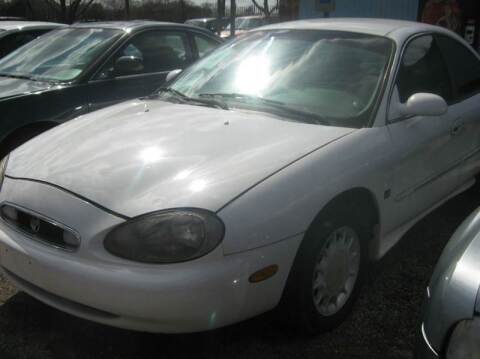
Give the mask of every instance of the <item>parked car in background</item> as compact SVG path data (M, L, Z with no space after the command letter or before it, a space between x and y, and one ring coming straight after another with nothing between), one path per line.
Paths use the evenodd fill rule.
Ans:
M436 358L457 359L480 358L480 297L479 293L480 285L480 209L478 209L464 221L454 234L446 246L437 264L427 289L422 323L419 329L419 339L416 354L416 359L431 359Z
M53 23L43 22L21 21L0 21L0 58L1 58L27 43L35 39L39 36L49 31L65 25Z
M237 17L235 20L235 35L239 35L244 33L255 28L274 23L279 22L278 16L272 16L268 17L260 16L245 16L243 17ZM229 23L225 28L220 35L223 39L231 36L231 29Z
M109 325L152 332L190 332L212 329L243 320L281 305L286 314L301 330L311 333L336 327L351 310L370 261L380 259L417 221L445 201L471 186L480 168L480 62L477 54L455 33L431 25L390 20L334 19L282 23L255 30L216 50L181 73L171 85L146 98L129 101L87 115L56 128L24 144L2 161L3 183L0 192L0 263L7 277L26 292L55 307L78 316Z
M79 115L128 99L147 95L162 85L168 72L175 69L183 69L216 46L222 41L210 32L196 27L180 24L140 21L131 22L114 22L77 24L48 33L0 61L0 111L2 120L0 124L0 154L4 154L37 134Z
M214 33L219 33L227 26L229 19L227 18L220 19L220 20L216 18L197 18L193 19L189 19L184 22L187 24L192 25L204 28Z

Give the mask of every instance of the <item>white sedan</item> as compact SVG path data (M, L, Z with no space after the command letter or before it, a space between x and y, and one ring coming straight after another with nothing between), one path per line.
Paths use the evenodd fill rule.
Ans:
M223 46L181 73L173 82L150 97L126 102L82 117L51 130L15 150L3 161L0 197L0 261L2 270L18 287L42 301L71 314L108 325L145 331L170 333L202 331L234 323L281 305L287 316L306 332L322 331L339 324L351 309L369 262L381 258L414 223L448 199L471 186L480 167L480 57L461 38L444 29L422 24L384 20L337 20L333 19L284 23L264 27Z

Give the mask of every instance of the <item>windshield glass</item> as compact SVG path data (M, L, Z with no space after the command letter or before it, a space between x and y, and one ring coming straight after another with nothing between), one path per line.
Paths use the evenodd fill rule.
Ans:
M238 18L236 21L236 28L240 30L247 30L262 26L265 22L265 19L261 18Z
M320 117L332 125L351 127L364 127L368 122L386 71L393 48L393 42L387 38L346 32L302 30L281 30L283 31L255 32L232 43L226 44L189 68L174 81L171 88L191 98L209 96L219 98L228 103L229 107L244 106L258 110L283 114L287 117L294 114L299 115L303 114L306 121L310 118Z
M50 32L12 53L0 61L0 75L23 77L35 80L56 81L70 81L76 78L122 34L122 30L108 29L95 29L71 28Z
M248 30L256 28L265 25L267 22L265 18L244 18L240 17L235 19L235 26L236 30ZM230 31L230 24L225 28Z

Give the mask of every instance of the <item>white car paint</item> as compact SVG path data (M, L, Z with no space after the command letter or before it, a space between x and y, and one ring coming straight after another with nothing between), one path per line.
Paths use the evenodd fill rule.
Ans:
M274 117L253 112L249 113L173 104L155 100L135 100L105 109L85 118L73 121L69 127L58 127L44 136L36 137L37 146L34 152L30 146L21 147L11 155L9 173L12 177L21 177L34 172L36 179L55 184L98 202L114 211L130 217L153 211L159 208L200 207L216 212L225 202L225 198L232 198L278 169L291 163L303 155L351 133L353 129L319 126L279 120ZM89 168L89 175L85 176L85 168ZM109 183L108 188L103 187L103 183ZM215 140L215 149L210 145ZM136 178L132 184L132 174Z
M354 129L330 127L275 120L273 116L245 111L230 111L170 104L148 99L131 101L74 120L34 139L11 154L0 196L0 201L22 206L79 231L82 245L74 255L38 243L0 222L0 263L10 278L27 292L53 306L84 318L120 327L157 332L190 332L224 326L271 309L279 302L295 255L305 232L321 209L340 194L361 187L374 198L380 217L375 236L369 244L372 259L381 257L420 218L447 199L472 185L480 166L480 94L450 107L445 115L434 117L418 116L392 123L396 102L393 82L404 44L413 35L426 32L438 32L459 39L448 31L428 25L386 20L313 20L272 25L264 29L295 28L345 30L385 36L395 41L398 50L374 122L370 128ZM103 239L110 230L130 217L156 210L184 206L213 210L223 220L226 230L223 242L211 253L189 262L164 265L141 264L115 257L103 248ZM264 282L252 284L247 279L254 272L272 263L279 264L279 273ZM455 135L451 133L460 120L465 130Z

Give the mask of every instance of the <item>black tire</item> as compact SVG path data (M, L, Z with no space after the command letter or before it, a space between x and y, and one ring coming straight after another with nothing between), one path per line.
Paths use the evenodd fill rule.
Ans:
M331 330L340 325L351 311L367 272L368 256L367 244L372 232L372 224L365 212L354 210L355 206L349 206L342 209L332 209L325 211L315 221L307 232L297 254L289 276L280 307L289 322L298 331L305 335L311 335ZM335 230L344 227L348 227L356 233L359 239L360 249L360 264L357 278L350 295L341 309L334 314L326 316L321 314L314 303L313 292L314 267L320 253L324 248L327 239Z

